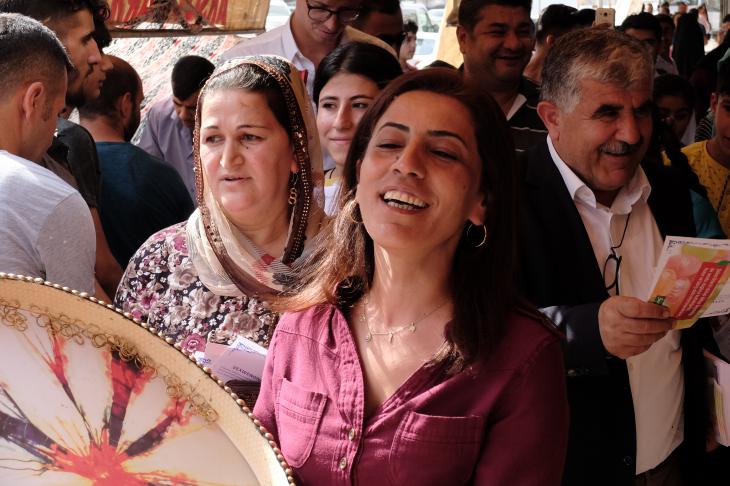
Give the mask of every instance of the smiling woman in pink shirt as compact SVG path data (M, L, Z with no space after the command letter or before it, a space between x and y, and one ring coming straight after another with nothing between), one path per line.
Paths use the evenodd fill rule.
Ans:
M307 485L465 484L550 486L560 484L568 430L567 406L560 337L540 315L521 302L514 290L515 159L509 131L500 109L492 99L464 85L457 71L431 69L403 75L385 89L362 119L347 158L337 218L328 225L304 275L299 293L284 304L297 311L282 316L271 342L260 395L253 413L276 439L298 482Z

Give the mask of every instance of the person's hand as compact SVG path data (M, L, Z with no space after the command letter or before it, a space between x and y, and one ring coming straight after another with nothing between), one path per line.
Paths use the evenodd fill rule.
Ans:
M610 24L606 23L596 23L595 20L591 26L591 28L596 29L609 30L614 29L614 26Z
M656 304L645 302L633 297L615 296L609 298L600 306L598 316L600 333L604 346L609 353L623 359L643 353L655 342L664 337L667 332L672 329L674 322L669 316L669 309Z

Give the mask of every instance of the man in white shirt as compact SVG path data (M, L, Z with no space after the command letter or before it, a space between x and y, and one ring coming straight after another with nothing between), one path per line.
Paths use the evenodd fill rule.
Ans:
M350 41L370 42L392 51L392 49L383 42L348 25L360 15L362 0L296 0L295 9L287 23L251 39L244 40L223 54L222 61L250 55L278 55L287 59L306 76L307 91L312 97L315 70L324 57L340 44Z
M527 152L519 223L521 266L520 280L526 296L564 330L568 389L571 411L571 430L564 485L659 485L702 484L696 476L704 453L706 426L704 375L696 328L676 332L665 308L646 302L665 235L695 236L689 187L670 168L640 165L648 148L652 132L653 57L641 42L609 29L585 29L562 35L544 62L541 100L536 108L549 133L547 139Z
M56 117L64 109L68 74L74 69L70 59L55 34L35 20L16 14L0 14L0 118L3 122L3 129L0 133L0 271L42 278L85 292L94 293L95 232L90 213L79 193L53 173L37 164L50 145L56 126Z

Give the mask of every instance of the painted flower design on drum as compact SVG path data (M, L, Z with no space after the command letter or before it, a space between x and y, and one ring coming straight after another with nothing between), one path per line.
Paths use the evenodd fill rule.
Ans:
M218 486L240 484L241 475L247 476L247 467L220 429L196 414L185 400L167 395L165 381L150 370L143 370L105 347L97 348L88 340L84 342L65 338L33 324L24 332L0 325L0 339L10 347L0 357L0 484L87 484L95 486L202 485ZM216 443L215 461L200 461L201 444Z

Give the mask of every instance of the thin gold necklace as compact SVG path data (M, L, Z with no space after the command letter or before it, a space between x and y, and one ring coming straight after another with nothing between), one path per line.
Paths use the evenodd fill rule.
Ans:
M422 315L417 319L405 325L386 331L377 332L372 330L366 315L366 310L370 300L365 296L360 318L367 328L367 333L364 340L368 343L372 341L373 336L388 336L388 342L392 344L394 335L398 334L403 331L407 330L413 333L417 331L417 324L436 312L448 303L448 299L430 311Z

